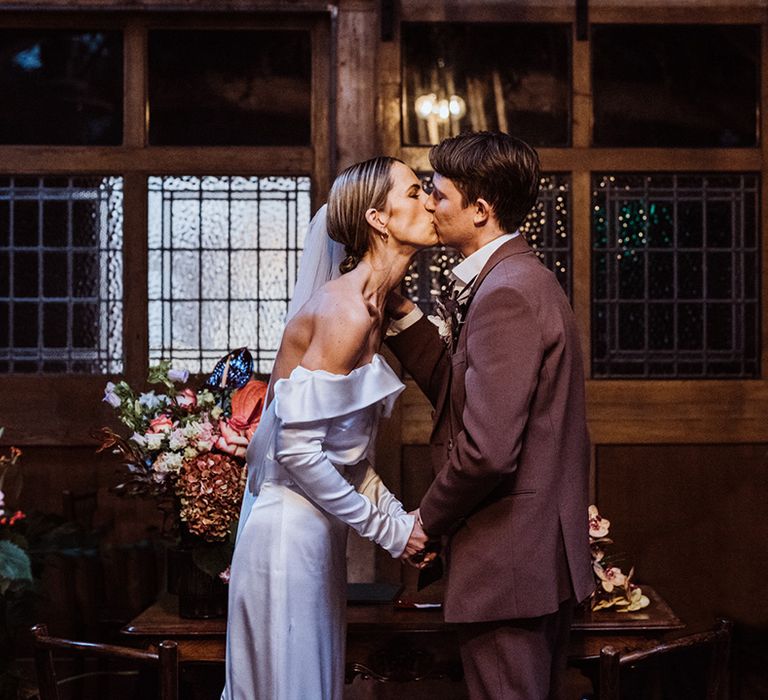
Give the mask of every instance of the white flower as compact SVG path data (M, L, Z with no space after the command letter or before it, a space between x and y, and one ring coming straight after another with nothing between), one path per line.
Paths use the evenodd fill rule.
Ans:
M155 461L153 465L153 479L157 482L163 483L169 474L177 474L180 470L183 460L180 454L171 452L167 452L160 455Z
M185 369L183 370L176 370L172 369L168 371L168 379L174 382L186 383L189 377L189 371Z
M162 447L162 443L165 436L164 433L147 433L145 437L147 449L152 450L158 450Z
M213 442L204 440L199 440L196 444L197 449L201 452L210 452L213 447Z
M162 454L164 462L167 466L169 471L178 472L181 467L183 462L183 458L181 454L172 452Z
M177 428L170 433L169 438L169 448L174 451L179 450L187 446L187 439L185 436L183 429Z
M212 406L215 402L215 398L213 394L208 389L204 389L198 393L198 404L201 406Z
M147 441L144 436L136 432L134 432L129 439L141 447L145 447L147 445Z
M196 421L193 421L188 423L182 430L184 437L188 439L195 439L200 435L202 431L202 427L200 423Z
M198 450L191 446L187 446L184 450L183 455L185 459L192 459L198 456Z
M445 342L450 342L452 339L452 324L450 318L445 319L436 315L431 315L426 318L437 327L440 338Z
M212 420L217 421L221 416L223 412L223 411L222 407L217 405L211 410L210 415Z

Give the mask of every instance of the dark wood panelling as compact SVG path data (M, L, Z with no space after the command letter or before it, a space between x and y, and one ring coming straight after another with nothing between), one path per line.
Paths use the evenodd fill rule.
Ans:
M635 565L637 582L648 581L670 604L676 613L694 630L709 626L717 616L727 616L736 622L733 659L735 697L747 700L768 697L768 607L764 602L764 585L768 572L768 521L765 516L768 499L768 444L743 445L696 445L602 446L597 449L597 503L602 514L611 521L612 550L623 555L622 569Z

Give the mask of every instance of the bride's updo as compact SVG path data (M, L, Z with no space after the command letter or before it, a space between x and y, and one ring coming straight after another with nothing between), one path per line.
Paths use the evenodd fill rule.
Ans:
M369 247L371 235L371 229L365 217L366 211L371 208L383 209L392 184L390 173L393 163L402 161L393 157L379 156L353 165L347 168L338 175L330 190L327 205L327 227L329 236L335 241L344 245L346 256L338 268L342 274L354 269Z

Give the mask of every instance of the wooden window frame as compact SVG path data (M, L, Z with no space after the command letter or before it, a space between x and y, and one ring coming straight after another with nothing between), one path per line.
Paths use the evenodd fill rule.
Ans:
M101 400L106 381L123 378L137 386L143 385L148 370L147 207L148 198L147 177L153 175L310 176L313 211L322 202L329 187L332 166L331 95L331 23L328 10L284 13L232 12L184 12L105 13L103 7L100 12L73 11L64 13L14 12L0 14L0 27L11 28L122 30L123 34L124 79L123 98L123 144L116 146L50 146L0 145L0 174L82 174L122 176L124 197L123 251L123 322L124 372L121 376L61 374L0 374L0 424L8 428L6 435L18 445L91 445L90 432L111 417ZM311 142L306 146L269 147L257 146L148 146L147 49L149 30L157 29L248 30L246 29L309 29L312 43Z
M712 7L707 4L686 3L686 7L590 6L589 24L747 24L761 27L760 142L756 148L599 148L591 146L592 120L591 52L590 39L577 40L574 6L511 6L507 3L436 3L427 7L416 0L402 0L400 20L404 22L522 22L569 23L572 28L572 121L571 148L538 148L544 172L571 173L572 301L580 328L587 376L587 402L590 430L593 444L702 443L746 443L768 441L768 305L768 285L761 283L761 378L725 380L624 380L590 378L591 336L591 174L601 172L760 172L760 222L763 241L768 225L768 110L761 107L768 98L768 19L761 7ZM382 45L379 63L384 142L382 152L394 154L416 169L429 170L428 147L402 147L400 133L400 80L391 77L400 75L400 31L398 25L393 41ZM402 444L420 445L428 443L431 421L429 406L412 383L404 395L402 414ZM762 244L761 270L768 270L768 245Z

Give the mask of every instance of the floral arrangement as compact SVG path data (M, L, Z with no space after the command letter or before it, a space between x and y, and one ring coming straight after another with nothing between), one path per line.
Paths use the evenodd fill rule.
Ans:
M11 447L8 454L0 454L0 595L4 595L8 590L17 590L25 587L32 583L32 576L29 557L27 551L27 540L18 524L27 517L21 510L10 509L6 501L5 487L7 478L17 466L22 453L18 448ZM18 487L16 491L20 491L20 479L17 479ZM5 429L0 427L0 439Z
M163 361L149 369L148 384L161 385L161 389L137 394L125 381L107 383L103 400L117 411L119 420L132 432L126 438L106 427L96 433L102 443L99 451L109 449L120 456L127 471L127 479L116 487L116 492L128 495L148 495L156 497L161 508L189 533L208 543L224 543L230 545L236 526L246 474L244 466L247 446L259 422L267 390L266 383L251 378L252 360L246 348L231 353L220 361L210 378L200 390L186 386L190 375L187 371L172 369L169 361ZM201 565L210 575L216 573Z
M633 612L649 606L649 598L642 594L641 588L633 583L634 567L631 568L628 574L624 574L620 568L612 564L612 558L606 554L605 547L614 543L609 537L610 521L601 516L596 506L589 505L589 539L592 557L592 565L596 580L596 589L592 596L590 608L594 611L613 607L617 612Z

